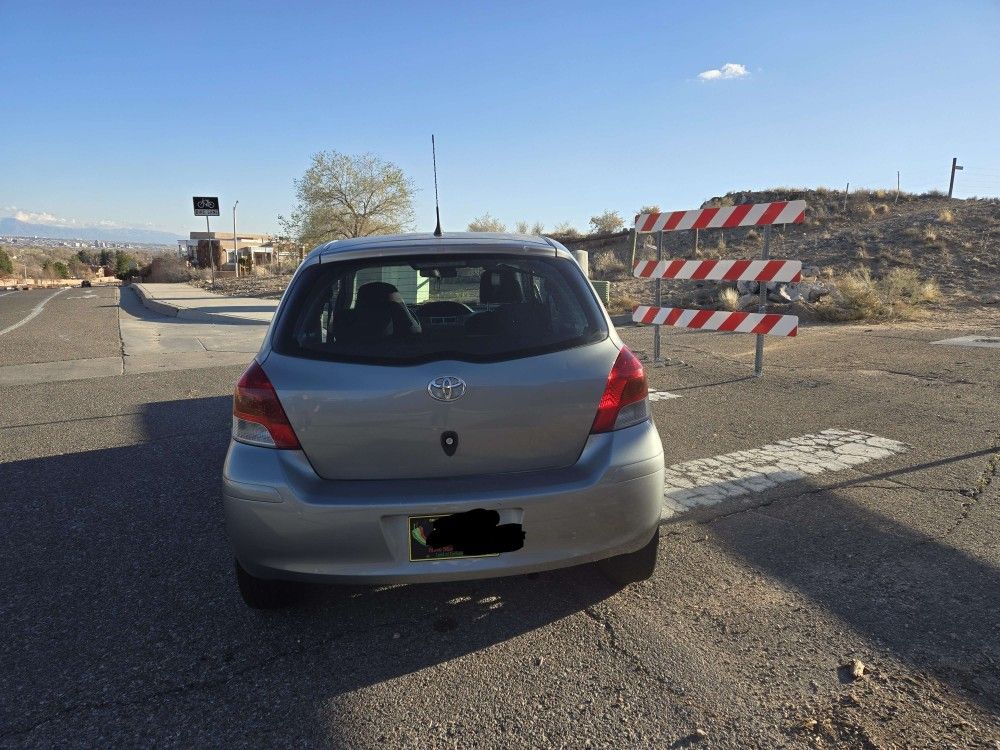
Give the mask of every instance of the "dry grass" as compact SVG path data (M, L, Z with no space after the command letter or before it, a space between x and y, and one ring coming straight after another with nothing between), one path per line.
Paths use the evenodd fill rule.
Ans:
M937 282L932 278L922 280L914 269L896 268L880 279L873 279L867 268L859 268L836 281L834 294L815 305L814 312L819 319L833 321L856 321L913 320L926 316L924 306L940 302L942 295Z
M870 202L866 202L860 205L860 212L863 217L869 219L874 219L876 215L876 208Z
M735 311L739 309L739 300L740 296L736 289L732 287L725 287L719 291L718 298L720 303L725 310Z
M928 225L923 228L922 237L925 242L929 244L933 244L939 239L939 235L934 227Z
M618 280L629 276L629 270L626 263L615 252L595 252L590 255L589 262L590 271L593 277L602 280Z
M954 222L955 218L954 214L951 210L946 208L941 210L938 215L938 221L945 224L951 224Z
M613 285L608 306L610 314L621 314L633 312L640 303L639 299L630 294L617 291Z

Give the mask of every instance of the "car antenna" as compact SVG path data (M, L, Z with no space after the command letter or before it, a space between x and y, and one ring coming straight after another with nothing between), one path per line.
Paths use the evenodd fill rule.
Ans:
M438 190L436 164L436 152L435 137L432 133L432 154L435 195L436 227L434 231L434 236L438 237L442 237L442 232L439 207Z

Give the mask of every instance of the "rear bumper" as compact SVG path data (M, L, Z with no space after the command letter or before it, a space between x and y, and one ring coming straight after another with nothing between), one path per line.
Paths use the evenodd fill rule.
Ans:
M590 437L578 463L566 469L499 476L435 480L335 481L319 479L302 452L273 450L232 442L224 466L223 491L227 529L234 554L248 572L262 578L373 584L457 580L513 575L575 565L638 550L650 540L659 521L663 494L663 453L659 435L650 421L624 430ZM493 557L410 562L407 517L462 512L476 508L497 509L503 522L521 522L526 535L523 549Z

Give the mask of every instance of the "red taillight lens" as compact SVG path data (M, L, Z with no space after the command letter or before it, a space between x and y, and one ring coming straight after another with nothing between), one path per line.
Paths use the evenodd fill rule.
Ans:
M233 411L233 437L243 442L282 449L300 449L300 444L271 383L261 366L255 360L239 379L235 389Z
M615 363L608 377L606 388L602 396L592 428L590 433L601 433L636 424L649 418L647 399L648 392L647 381L643 366L638 359L627 347L623 347L620 351ZM627 410L624 408L634 404L637 406Z

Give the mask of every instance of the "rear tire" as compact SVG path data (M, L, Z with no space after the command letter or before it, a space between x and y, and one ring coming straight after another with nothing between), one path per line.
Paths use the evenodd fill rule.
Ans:
M643 548L634 552L602 560L598 564L604 574L617 584L625 585L649 579L654 573L657 561L659 542L659 528L658 526L652 538Z
M269 610L281 608L293 603L298 599L299 589L294 583L283 581L261 579L253 576L242 567L239 562L235 560L235 569L238 588L244 603L251 608L261 610Z

